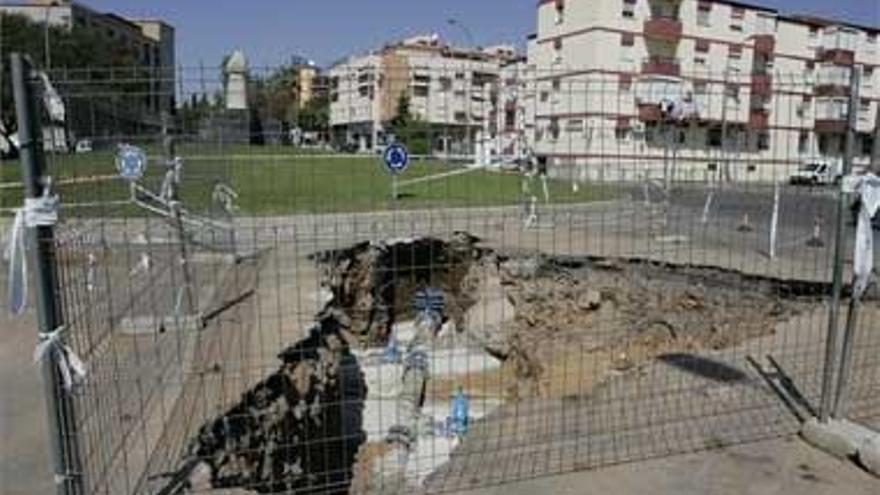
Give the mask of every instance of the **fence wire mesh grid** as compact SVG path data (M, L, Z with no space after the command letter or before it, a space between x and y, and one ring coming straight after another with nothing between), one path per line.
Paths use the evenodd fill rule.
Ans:
M811 162L833 168L846 149L845 129L817 130L806 123L814 109L799 108L813 84L798 77L773 76L779 95L744 97L755 89L727 74L703 78L691 91L596 74L558 79L553 74L481 73L475 69L376 73L365 68L338 70L325 81L329 122L307 132L296 126L298 106L284 99L282 70L254 70L239 95L227 74L180 68L154 73L109 69L56 72L31 80L44 103L57 95L68 111L63 122L44 114L43 143L63 214L53 241L66 342L88 366L88 379L67 393L71 416L63 431L81 494L264 493L386 493L450 491L787 435L820 407L839 188L824 187ZM843 415L876 425L880 422L877 286L861 305ZM380 153L395 140L408 144L415 159L407 171L393 178L383 167ZM119 145L137 145L148 157L144 176L124 180L118 172ZM3 208L21 204L17 167L3 165ZM861 131L851 141L857 167L867 165L868 134ZM854 226L846 222L843 249L851 259Z

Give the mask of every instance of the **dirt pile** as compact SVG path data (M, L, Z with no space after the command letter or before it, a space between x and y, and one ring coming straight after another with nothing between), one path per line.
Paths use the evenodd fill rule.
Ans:
M710 268L665 265L636 260L581 259L572 260L541 259L532 277L522 277L519 268L510 271L505 264L521 265L521 260L502 260L498 263L504 286L515 309L515 317L510 331L511 349L508 361L514 379L507 391L510 395L568 395L588 392L590 386L600 382L613 371L626 371L666 353L729 348L752 338L771 334L777 324L807 309L826 288L821 285L747 277L738 273Z

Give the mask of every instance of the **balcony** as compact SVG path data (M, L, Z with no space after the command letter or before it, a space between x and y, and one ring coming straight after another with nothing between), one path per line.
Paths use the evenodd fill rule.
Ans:
M771 34L754 35L754 52L770 56L775 52L775 36Z
M657 122L661 120L662 116L660 108L658 104L646 103L638 103L638 112L639 120L643 122Z
M676 59L661 57L652 57L642 62L642 73L649 75L660 75L676 77L680 77L680 67L679 63Z
M769 124L769 112L764 109L752 109L749 116L748 127L751 129L766 129Z
M644 22L643 33L646 38L657 39L676 42L680 40L683 30L681 21L677 17L660 15L654 15Z
M821 97L846 97L849 93L849 86L841 82L823 82L825 83L820 83L815 86L815 95Z
M835 48L827 49L820 48L817 53L817 57L820 62L828 62L837 65L850 66L854 64L855 58L854 51L851 50Z
M821 133L846 133L847 123L845 119L815 119L815 131Z
M772 76L769 74L759 74L752 74L751 85L751 93L755 96L768 97L772 95L773 88L772 81Z

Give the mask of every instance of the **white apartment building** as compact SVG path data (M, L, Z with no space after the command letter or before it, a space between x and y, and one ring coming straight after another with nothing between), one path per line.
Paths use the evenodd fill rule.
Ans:
M857 163L868 163L880 92L878 28L809 17L784 15L773 9L727 0L540 0L538 7L537 35L529 42L528 67L535 75L531 138L536 154L547 159L555 173L583 180L609 180L670 177L683 180L774 180L784 178L807 157L842 155L851 70L861 72L856 144ZM672 123L661 109L676 101L684 117Z
M494 97L502 64L515 59L515 49L507 46L473 49L455 47L445 43L435 34L410 38L365 55L352 57L331 67L329 71L330 85L330 120L336 140L356 145L361 152L371 150L387 142L391 122L397 114L401 95L409 97L410 112L431 126L431 152L451 154L472 153L478 143L486 140L494 123Z

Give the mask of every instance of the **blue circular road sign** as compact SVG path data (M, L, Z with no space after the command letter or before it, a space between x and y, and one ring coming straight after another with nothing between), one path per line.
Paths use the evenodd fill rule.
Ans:
M137 147L129 145L122 145L119 150L116 157L116 168L121 177L130 181L135 181L140 179L143 175L147 165L147 158L145 152Z
M387 147L383 156L386 169L393 174L399 174L406 170L409 164L409 156L408 151L405 146L399 143L395 143Z

